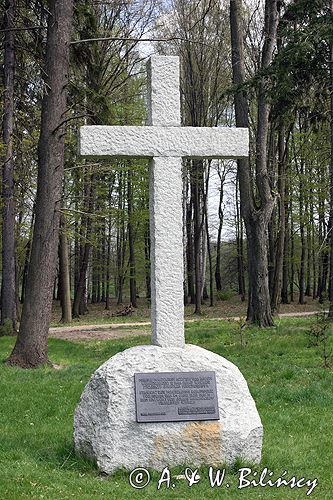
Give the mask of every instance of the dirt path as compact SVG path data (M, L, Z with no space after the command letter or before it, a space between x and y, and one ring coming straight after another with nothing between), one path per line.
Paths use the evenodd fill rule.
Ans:
M119 339L133 336L146 335L150 335L150 322L128 322L126 323L115 323L92 325L82 325L62 327L53 327L49 329L49 335L53 338L76 341ZM303 317L316 315L319 311L309 311L303 312L285 313L278 315L278 318L287 317ZM232 317L210 318L202 318L205 321L213 321L226 320L237 321L241 318L236 316ZM185 319L185 323L193 323L201 320L201 318L198 318L194 319Z
M61 331L63 329L59 328L60 331L54 331L50 332L50 337L59 339L75 341L83 341L115 339L119 339L128 337L132 336L147 335L147 336L151 333L148 331L137 330L119 329L108 329L110 328L104 329L95 330L87 329L83 329L79 331L75 330Z

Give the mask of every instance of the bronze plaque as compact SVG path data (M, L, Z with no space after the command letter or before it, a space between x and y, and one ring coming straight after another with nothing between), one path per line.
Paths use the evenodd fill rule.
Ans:
M159 422L213 420L219 420L219 414L216 385L215 372L211 371L201 371L199 372L160 372L138 373L134 374L135 382L136 414L137 422Z

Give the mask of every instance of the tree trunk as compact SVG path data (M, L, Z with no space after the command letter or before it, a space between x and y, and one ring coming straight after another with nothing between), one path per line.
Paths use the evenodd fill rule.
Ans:
M186 247L187 267L187 273L188 295L190 298L190 303L195 305L195 299L194 276L194 243L192 233L192 195L190 200L187 204L186 217L186 227L187 243Z
M294 267L295 250L294 227L294 221L293 208L292 195L291 193L289 206L290 220L290 239L291 243L290 248L290 281L289 285L290 289L290 302L294 302L294 278L295 272Z
M327 300L328 296L327 295L327 288L328 290L327 283L329 263L329 254L327 248L324 249L323 253L322 272L321 287L321 291L319 295L319 301L322 305L326 299ZM328 237L326 233L325 238Z
M210 173L211 161L209 161L208 166L205 184L204 212L205 222L205 226L206 238L207 248L209 267L209 291L210 307L214 307L213 276L213 267L211 247L209 230L208 217L208 206L207 202L208 194L209 183Z
M244 220L240 219L240 227L239 244L238 259L239 281L239 293L243 302L245 301L246 287L245 280L244 257L244 228L243 221Z
M311 189L306 183L304 196L305 198L305 223L306 235L305 239L306 245L306 266L305 289L305 296L311 296L311 238L310 209L311 211L310 203L311 193ZM305 160L305 180L307 184L310 179L310 184L313 177L313 173L311 164L306 157Z
M267 247L267 223L255 221L253 224L247 224L247 231L248 253L248 264L250 285L249 290L249 299L247 315L248 321L262 327L272 326L273 322L271 314L270 299L268 285Z
M330 49L330 156L330 194L329 198L330 208L330 261L329 284L329 318L333 321L333 43L331 40ZM331 0L330 9L333 14L333 0Z
M319 266L318 287L317 293L319 298L319 302L322 304L327 297L325 296L326 292L327 285L328 263L328 255L326 243L327 235L327 231L325 217L325 205L323 199L323 194L321 191L320 195L318 213L319 211L319 237L321 252L319 262L320 262ZM323 174L322 176L321 183L323 182Z
M110 309L110 276L111 254L111 226L110 221L108 227L107 248L107 255L106 272L106 276L105 305L105 309L108 310Z
M307 223L306 230L307 251L307 256L306 260L307 264L306 281L305 297L306 296L311 296L311 238L310 225L311 224Z
M30 257L31 245L31 239L29 238L28 242L27 242L25 254L25 258L22 276L22 281L21 294L20 303L22 304L24 303L25 295L26 284L28 271Z
M206 223L207 241L208 260L209 262L209 291L210 307L214 307L214 301L213 280L213 268L211 250L210 239L208 223L208 217L205 218Z
M4 77L5 89L3 93L4 98L3 117L3 140L5 148L5 155L3 167L2 186L2 277L1 300L1 325L8 324L10 327L10 333L15 334L17 317L16 312L15 246L15 217L14 194L14 161L13 140L14 118L14 41L15 33L12 29L14 25L15 9L15 0L5 0L4 26L5 30L4 49ZM5 333L9 333L8 327Z
M245 282L244 259L244 252L243 229L243 224L242 219L240 215L239 198L239 184L238 173L236 179L236 235L237 257L237 261L238 283L238 294L240 295L242 302L245 301Z
M118 213L117 236L117 304L119 305L123 303L123 290L125 278L125 271L124 267L125 263L126 245L125 225L124 220L123 211L124 213L124 184L123 180L124 174L121 170L119 173L118 188Z
M91 268L91 304L95 304L100 302L100 269L101 265L100 256L101 234L101 230L100 225L97 220L94 225L94 230L92 234L92 247L90 252L91 256L90 262ZM98 213L100 209L100 201L97 193L95 203L94 210ZM98 183L100 179L100 176L96 176L96 182Z
M81 314L85 314L87 310L86 303L86 288L87 274L91 250L92 222L91 214L93 214L95 185L95 174L92 173L88 184L86 188L85 196L87 200L87 206L86 211L88 215L86 216L86 231L85 238L86 240L83 247L80 262L80 266L77 283L74 295L74 299L72 309L72 314L74 318L78 318Z
M132 179L133 175L131 166L128 167L127 190L127 198L128 220L128 231L129 253L129 259L130 281L130 302L133 307L137 308L137 301L136 297L137 293L136 288L136 266L135 262L134 239L133 214L133 192Z
M8 363L28 368L35 367L49 362L48 357L48 332L51 315L53 285L56 272L59 235L59 224L62 190L64 162L64 143L65 135L63 122L65 117L66 110L69 62L69 45L71 34L73 7L73 0L48 0L48 25L46 51L46 86L47 92L44 96L42 106L41 129L38 148L38 172L35 225L34 230L26 293L19 333L14 349L9 359Z
M101 260L101 275L100 273L101 279L101 302L104 303L106 302L106 271L107 253L107 247L106 228L105 219L103 222L101 232L102 230L101 241L102 239Z
M72 321L71 289L70 288L70 277L69 262L68 245L66 227L65 217L61 214L60 223L59 252L59 284L61 292L60 296L60 300L62 312L61 322L66 323L71 323Z
M32 215L30 223L29 239L26 245L24 265L22 275L22 283L21 292L20 303L22 304L24 303L26 286L30 259L31 253L31 243L33 232L35 213L35 206L34 206L32 211Z
M144 237L145 260L145 271L146 293L146 298L149 299L151 298L151 283L150 262L150 238L149 223L148 223L145 230Z
M96 245L94 245L92 249L92 261L91 268L92 266L91 277L91 304L93 304L97 303L97 299L98 275L98 251Z
M206 276L207 258L207 234L205 228L206 209L205 206L206 201L203 201L202 208L202 214L201 237L201 247L200 256L201 264L200 262L201 272L201 295L202 303L209 298L207 290Z
M299 304L305 304L305 269L306 247L304 221L305 217L304 208L304 162L302 157L301 160L299 176L299 210L300 228L301 250L300 264L299 283Z
M288 287L289 272L288 271L288 258L289 236L289 232L288 221L286 217L285 232L284 252L283 259L283 266L282 279L281 298L281 302L284 304L289 304Z
M220 180L220 191L218 211L219 221L217 238L216 249L215 277L216 291L222 291L221 270L221 246L223 223L224 218L223 209L224 186L225 178L225 172L221 173L218 171L219 176Z
M285 195L285 199L284 204L285 202L285 235L284 248L283 263L282 282L281 297L281 301L284 305L289 303L288 290L289 268L289 233L290 235L289 226L289 215L288 211L289 201L288 199L289 195L289 189L287 180L286 178Z
M279 229L279 207L277 203L273 209L271 217L268 226L268 242L267 240L268 248L267 250L268 254L268 268L269 290L271 301L272 314L274 311L272 300L274 285L274 278L276 271L276 260L277 244ZM277 170L280 166L276 166L277 161L276 161L278 145L278 141L276 138L275 130L268 125L268 131L269 139L267 139L267 154L266 152L267 173L269 177L271 186L275 187L278 181ZM277 202L279 199L279 195L277 197Z
M74 290L76 290L78 283L79 278L80 260L80 252L79 231L79 224L77 220L75 220L74 227L75 234L74 241ZM76 205L76 211L78 207Z
M311 220L310 215L311 205L310 207L311 189L306 185L305 194L305 210L306 218L305 222L306 230L306 268L305 291L305 296L311 296L311 256L312 258L311 249ZM305 162L305 179L311 181L313 177L313 173L311 164L306 157Z
M260 200L260 207L256 206L253 194L250 164L248 159L238 160L238 168L242 214L244 218L246 229L248 248L249 287L249 299L247 321L263 326L273 326L269 292L267 252L267 229L274 205L275 200L271 191L267 169L267 143L269 106L265 99L265 93L264 84L260 82L258 96L258 125L256 147L256 183ZM242 11L242 0L230 0L230 10L232 53L233 83L239 86L245 82L245 67L243 46ZM267 67L271 61L276 35L278 17L276 0L267 0L265 6L265 18L264 41L261 62L261 68ZM243 90L239 90L235 96L235 103L236 125L240 127L248 127L248 102Z
M107 228L108 228L107 233L107 251L106 274L106 290L105 309L108 310L110 309L110 276L111 254L111 231L112 227L111 222L111 216L109 216L109 218ZM109 184L108 200L109 206L111 206L112 198L112 189L110 185Z
M279 157L278 164L278 181L279 203L279 215L278 232L276 245L274 274L272 288L271 303L273 311L278 311L280 303L282 286L283 272L284 249L285 241L286 214L285 211L285 199L286 183L285 179L286 169L286 147L287 149L285 134L285 128L281 125L279 132L278 147L278 153Z
M183 284L184 300L184 306L188 305L188 294L187 271L187 227L186 220L187 214L188 186L189 185L188 180L188 173L187 162L183 162L182 175L183 186L182 199L183 224L183 254L184 276Z
M192 184L193 186L193 196L194 204L193 202L194 214L194 260L195 282L195 314L201 314L201 296L203 288L202 283L201 248L202 250L202 224L201 201L201 182L203 165L201 160L193 160L192 162L193 174Z
M315 243L316 239L315 232L314 207L313 196L313 190L311 187L310 192L310 214L311 236L311 245L312 267L313 283L312 294L312 298L315 299L317 298L317 258L315 248Z
M268 224L268 239L267 243L268 247L267 251L268 255L268 272L269 288L270 298L273 294L274 283L275 269L276 247L275 223L276 214L274 209L273 211L271 219ZM273 305L271 300L272 311L274 311Z

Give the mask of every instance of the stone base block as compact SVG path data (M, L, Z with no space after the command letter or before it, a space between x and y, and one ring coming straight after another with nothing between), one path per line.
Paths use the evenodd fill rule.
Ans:
M236 366L218 355L197 346L187 344L184 348L164 348L156 346L140 346L131 348L119 353L107 361L95 372L85 388L75 413L74 422L74 441L76 451L94 460L102 472L109 474L120 468L133 469L137 467L148 467L161 470L166 466L170 467L183 464L198 466L204 464L214 466L233 462L238 456L254 463L260 463L263 431L262 424L253 399L244 378ZM134 380L134 373L147 372L169 372L215 371L219 405L220 419L215 421L136 423Z

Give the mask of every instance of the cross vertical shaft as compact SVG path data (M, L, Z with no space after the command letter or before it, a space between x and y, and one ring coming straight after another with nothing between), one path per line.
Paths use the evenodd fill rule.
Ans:
M181 157L156 156L150 160L150 224L151 246L151 290L152 344L164 347L181 347L185 346L184 327L183 281L183 262L182 167L182 161ZM149 125L161 127L180 126L179 58L175 57L156 57L152 56L148 64L148 107Z

